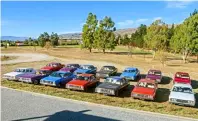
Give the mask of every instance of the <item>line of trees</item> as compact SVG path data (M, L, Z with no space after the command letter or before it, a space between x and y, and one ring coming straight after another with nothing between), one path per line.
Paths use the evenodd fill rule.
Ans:
M196 9L188 18L184 20L185 21L181 24L177 25L172 24L171 26L167 24L161 20L157 20L153 22L150 26L147 26L142 24L138 27L136 31L130 35L126 34L122 36L120 35L116 36L114 33L115 29L116 31L115 24L113 21L110 17L106 17L98 22L97 17L97 16L91 13L88 14L87 20L83 27L82 34L83 43L82 44L82 48L86 48L87 49L91 52L92 48L100 50L102 50L104 54L106 49L107 50L111 50L115 49L116 46L120 44L128 47L130 53L132 54L132 50L134 47L138 47L144 49L148 49L153 51L153 59L155 59L155 57L156 53L160 54L163 59L165 56L164 52L169 52L181 54L184 62L186 62L188 56L194 54L192 55L197 55L197 60L198 58L198 12Z
M45 32L41 34L40 35L38 38L38 42L39 46L44 47L46 47L48 49L52 46L53 47L58 46L59 42L58 44L59 37L57 33L52 32L52 34L50 35L46 32Z

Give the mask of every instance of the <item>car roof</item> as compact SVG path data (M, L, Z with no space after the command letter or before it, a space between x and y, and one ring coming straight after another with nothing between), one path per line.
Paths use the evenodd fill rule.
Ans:
M189 75L187 72L176 72L176 74L184 74Z
M82 64L84 65L80 65L83 66L94 66L91 64Z
M150 71L161 72L161 70L153 69L148 70Z
M173 86L180 87L187 87L191 88L193 87L189 84L180 83L176 83L172 86L175 87Z
M79 74L79 76L84 76L89 77L94 75L92 74Z
M72 72L60 71L56 71L54 72L61 73L70 73Z
M136 70L138 68L132 67L129 67L125 68L125 70Z
M104 66L102 67L114 67L116 66L106 65Z
M123 78L124 77L116 76L112 76L107 78L110 78L118 80Z
M140 79L139 82L146 82L151 83L155 83L155 80L144 78L146 79Z

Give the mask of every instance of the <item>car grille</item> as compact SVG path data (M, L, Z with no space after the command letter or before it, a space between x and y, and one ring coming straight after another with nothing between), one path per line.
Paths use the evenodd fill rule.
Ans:
M77 89L81 89L81 86L71 85L70 85L67 87Z
M21 78L18 80L28 82L31 80L28 78Z
M53 82L44 80L42 82L46 84L53 84Z
M186 100L176 99L177 102L182 103L188 103L188 101Z
M148 98L148 95L141 94L137 94L137 97L142 98Z
M102 93L106 93L111 94L111 90L109 89L103 89L102 87L101 92Z

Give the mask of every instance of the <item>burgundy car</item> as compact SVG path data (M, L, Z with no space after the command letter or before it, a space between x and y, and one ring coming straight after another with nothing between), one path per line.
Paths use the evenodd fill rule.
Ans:
M69 72L73 73L77 68L72 68L64 67L59 70L60 71Z
M184 72L177 72L174 77L173 83L180 83L191 84L191 82L190 75L188 73Z
M157 83L160 83L162 79L162 72L160 70L156 70L153 69L149 70L147 75L146 76L147 79L155 80Z
M19 76L19 81L29 83L36 84L40 84L40 80L45 77L47 77L50 73L51 75L52 71L46 70L39 70L39 72L38 70L36 74L23 74Z

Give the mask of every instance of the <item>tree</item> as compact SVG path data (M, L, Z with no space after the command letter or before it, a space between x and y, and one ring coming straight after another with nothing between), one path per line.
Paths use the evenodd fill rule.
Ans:
M138 28L135 33L133 33L131 37L132 37L131 40L132 38L134 42L136 47L143 48L144 46L144 36L146 35L147 27L146 25L141 24Z
M157 20L151 24L147 29L147 33L144 37L145 43L147 47L148 48L153 50L154 51L153 55L153 59L155 59L155 55L156 51L161 50L167 50L168 46L167 48L168 38L168 25L167 25L163 22L161 20Z
M50 41L50 37L48 33L46 32L45 32L39 36L38 39L39 45L42 47L44 47L46 42L49 41Z
M91 13L89 13L87 18L86 22L83 27L83 31L82 36L83 42L81 47L84 48L85 48L89 49L90 53L93 47L94 39L94 34L96 30L96 28L98 21L96 15L95 15Z
M95 39L94 43L94 47L98 48L98 49L103 51L104 54L106 49L111 50L115 49L116 44L115 41L115 36L114 32L116 29L114 26L115 24L112 20L111 18L106 16L103 20L100 21L99 26L98 26L94 35L94 39Z
M187 59L187 58L190 54L198 52L198 14L194 14L196 15L191 16L184 21L183 24L180 25L175 28L175 31L173 37L171 39L171 48L177 52L182 54L182 57L185 64ZM196 55L198 55L197 53Z
M190 13L190 16L192 16L196 14L198 14L198 10L195 9L193 13Z
M120 45L121 39L122 38L120 34L116 37L115 41L116 45Z
M53 47L58 46L58 42L59 38L57 33L52 32L51 37L50 35L51 44Z

